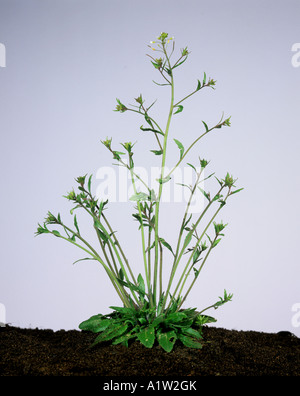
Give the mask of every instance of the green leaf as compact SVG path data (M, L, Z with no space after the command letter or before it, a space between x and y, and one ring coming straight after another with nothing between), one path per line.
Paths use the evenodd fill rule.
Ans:
M87 257L89 258L84 258L77 260L73 262L73 265L78 262L88 260L96 260L93 258L91 258Z
M204 74L203 83L201 84L205 85L206 83L206 74L204 71Z
M190 221L192 217L192 214L190 214L189 218L185 221L182 227L182 230L185 229L185 228L188 224Z
M162 321L165 319L164 316L158 316L161 314L163 307L164 300L165 294L164 292L163 292L157 305L157 315L158 315L155 320L154 318L153 324L155 327L154 322L157 320L159 320L159 318L162 318L161 322ZM157 322L160 323L160 322L161 321Z
M145 285L144 280L141 274L139 274L137 279L138 283L138 288L143 295L145 295Z
M164 177L163 179L159 178L161 179L155 179L161 184L163 184L169 181L170 179L171 181L171 177L170 176L166 176L168 177Z
M159 240L167 249L171 251L171 253L175 256L173 251L172 248L169 243L166 242L163 238L159 238Z
M245 188L242 188L231 192L229 195L231 195L239 192L243 190Z
M60 235L59 231L55 230L50 231L52 232L52 234L58 237L61 237L61 233Z
M159 334L157 338L158 338L159 345L167 352L171 352L171 350L172 350L177 338L176 334L174 331L170 331L168 332Z
M181 105L176 105L178 106L174 106L178 108L176 112L173 113L176 114L177 114L183 111L183 106Z
M98 229L103 229L103 227L99 220L95 218L94 219L94 227L96 227Z
M182 312L175 312L168 315L165 321L167 323L171 323L171 324L180 322L185 319L186 319L186 315Z
M139 128L143 131L149 131L160 134L164 136L164 133L160 131L153 128L144 128L143 125Z
M38 235L45 233L50 233L50 231L45 227L44 229L39 223L38 226L37 230L35 234Z
M121 343L126 346L128 346L128 340L137 336L134 333L136 329L135 327L134 329L133 329L127 333L121 336L116 338L112 343L112 345L116 345Z
M124 273L122 268L120 268L119 273L118 275L119 279L123 281L124 279Z
M159 69L161 66L161 64L153 62L154 61L151 61L152 65L157 69Z
M119 160L122 158L119 156L124 155L126 154L123 152L115 151L111 152L113 153L113 159Z
M152 325L153 327L157 327L160 323L164 322L165 318L166 317L162 314L161 316L159 311L159 316L158 316L153 320ZM161 309L160 310L161 312Z
M100 314L96 315L94 315L88 319L84 321L79 324L79 329L89 331L96 333L106 330L111 323L111 319L107 319Z
M76 206L70 210L70 214L73 215L74 210L75 210L81 206L79 205Z
M110 308L117 312L124 314L128 314L130 315L135 313L134 309L125 307L110 306L109 308Z
M197 91L201 89L201 84L200 80L197 80L198 82L196 90Z
M197 248L194 253L193 256L193 264L195 264L199 261L199 257L201 253L201 249Z
M140 331L137 335L137 337L142 344L146 347L148 348L152 348L153 345L155 340L155 330L153 326L150 326L140 330L142 331Z
M75 234L73 234L72 237L71 237L68 239L74 242L76 241L76 239ZM79 261L79 260L78 259L78 261ZM73 264L74 264L74 263L73 262Z
M192 237L192 232L188 232L188 233L185 238L184 245L184 249L188 246L191 241Z
M203 120L202 123L203 123L206 130L207 133L209 130L208 126L207 125Z
M145 193L141 192L139 192L135 194L129 199L132 201L145 201L149 200L149 195Z
M74 215L74 225L79 235L80 235L80 233L77 221L76 215Z
M128 288L133 292L133 291L140 292L141 292L140 288L135 285L131 282L130 281L126 282L123 280L119 278L118 277L118 282L122 285ZM125 309L129 309L131 308L127 308ZM114 308L116 308L115 306Z
M191 328L184 329L183 331L184 335L187 335L192 337L195 338L199 339L202 338L201 334L196 330L190 327Z
M210 323L216 322L218 321L214 318L210 316L204 315L199 314L196 318L194 322L194 324L201 327L202 326L205 324Z
M128 324L118 324L112 323L110 326L97 337L92 345L92 346L100 342L112 340L112 339L120 336L124 334L126 331L128 327Z
M195 348L200 349L202 348L202 344L198 341L188 336L181 334L179 334L179 338L181 342L182 342L184 346L186 346L190 348Z
M210 197L210 193L206 193L203 189L198 186L198 188L209 202L211 201Z
M197 174L197 171L194 165L193 165L189 163L186 164L189 165Z
M105 245L109 240L109 237L99 229L97 229L97 232L99 236L104 242Z
M91 195L91 180L93 175L91 174L88 180L88 190Z
M172 69L173 69L181 65L187 60L187 55L186 58L182 61L173 66Z
M156 155L162 155L163 154L163 150L150 150L150 152L154 153Z
M215 176L216 181L217 180L221 187L223 186L223 184L221 180L220 180Z
M183 144L179 141L180 140L174 139L174 141L177 145L180 151L180 159L181 159L184 153L184 148Z

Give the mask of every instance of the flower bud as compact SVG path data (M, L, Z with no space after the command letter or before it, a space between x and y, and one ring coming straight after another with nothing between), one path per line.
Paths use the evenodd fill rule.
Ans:
M76 200L76 194L73 189L70 193L69 191L69 194L65 197L69 200Z
M126 106L125 105L121 103L119 99L116 99L118 103L117 107L116 105L116 110L114 111L125 112L127 110L128 110Z

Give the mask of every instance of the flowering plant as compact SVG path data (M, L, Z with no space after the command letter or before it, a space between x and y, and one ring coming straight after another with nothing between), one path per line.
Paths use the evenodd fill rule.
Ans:
M184 110L182 103L205 88L215 89L216 81L204 75L202 80L198 80L195 90L178 101L175 101L174 88L174 76L176 69L185 63L190 53L187 47L182 49L176 61L172 62L175 48L175 39L162 32L157 40L150 43L151 52L160 53L159 57L149 56L152 64L162 78L162 82L154 84L170 88L170 103L166 126L162 128L150 112L155 102L146 107L142 94L135 98L136 105L125 105L118 98L115 111L122 113L133 112L143 117L147 125L139 127L142 131L151 133L155 140L157 147L151 151L160 161L160 171L156 190L148 186L136 172L134 160L133 144L129 142L122 143L122 151L115 150L112 146L112 138L101 141L119 165L125 167L129 172L134 193L130 199L136 203L136 212L132 215L138 223L142 245L143 267L136 278L120 242L105 213L108 200L95 197L92 191L92 176L77 177L78 191L72 190L65 197L75 205L72 211L74 227L67 226L62 220L59 213L56 217L49 211L43 225L38 224L37 235L48 233L65 240L87 253L88 257L80 260L96 260L102 265L122 303L122 307L111 307L113 312L107 315L97 314L79 324L81 330L88 330L98 334L94 344L105 341L128 346L129 341L137 339L147 347L152 347L155 341L169 353L178 339L187 347L202 348L202 325L216 320L202 313L210 308L217 308L233 298L224 289L224 295L218 301L199 312L194 308L182 308L192 288L195 284L209 255L221 240L226 224L214 220L227 202L228 198L243 189L235 189L235 180L228 172L223 179L215 177L219 186L214 195L200 187L200 183L214 175L203 177L208 161L201 158L197 167L189 163L195 174L195 183L186 187L190 190L190 194L179 230L176 248L172 247L160 234L159 220L162 194L165 184L170 181L174 172L183 162L190 151L200 139L212 131L230 126L230 118L222 119L215 125L210 127L202 120L204 130L186 149L181 141L174 137L174 141L179 150L179 158L171 170L166 172L167 147L172 117ZM81 233L74 210L82 208L90 217L99 242L100 252L87 241ZM196 216L188 212L193 198L198 190L205 196L205 204L201 213ZM163 283L164 252L166 248L170 253L173 261L165 287ZM138 180L145 188L145 192L138 191L136 186ZM56 224L62 228L62 232L48 227ZM213 235L208 235L212 228ZM209 220L204 221L207 215Z

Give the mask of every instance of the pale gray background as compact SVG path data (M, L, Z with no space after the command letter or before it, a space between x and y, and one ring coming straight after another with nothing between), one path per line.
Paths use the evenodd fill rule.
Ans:
M95 262L89 261L72 265L73 261L85 256L78 249L61 240L46 235L34 238L37 223L42 221L48 210L59 212L67 222L71 206L62 196L75 185L74 177L87 173L96 173L98 168L112 164L111 157L99 140L112 136L115 144L129 140L136 141L136 165L156 165L154 156L147 153L153 137L139 131L143 118L133 114L120 114L113 112L116 97L129 104L142 92L148 104L158 98L154 113L164 124L166 114L168 95L167 88L155 86L151 81L158 76L146 56L148 43L163 30L176 37L177 50L187 45L192 52L186 65L178 70L176 92L178 100L193 89L204 71L217 81L217 90L205 90L186 102L184 112L174 117L170 137L179 139L187 146L202 129L201 119L212 125L224 111L227 116L232 115L232 126L207 136L187 159L194 162L198 155L211 160L210 170L222 178L227 171L239 178L238 185L246 188L241 194L234 196L220 218L228 224L225 238L213 253L188 301L187 306L202 308L216 301L225 288L234 294L233 301L211 314L218 318L217 326L230 329L272 332L288 330L300 336L300 327L292 326L293 306L300 302L299 287L299 226L299 165L300 133L299 129L300 69L292 65L292 45L300 42L300 1L206 1L54 0L0 0L0 42L6 46L6 68L0 68L1 194L1 211L0 302L6 307L6 321L16 326L61 329L76 329L79 322L94 314L109 312L109 305L118 305L119 301L101 269ZM107 212L138 272L142 265L140 254L140 235L131 217L132 204L112 203ZM175 241L178 216L182 211L180 204L169 204L162 226L163 237L171 243ZM178 158L178 149L170 143L169 166ZM90 234L88 219L79 216L83 228Z

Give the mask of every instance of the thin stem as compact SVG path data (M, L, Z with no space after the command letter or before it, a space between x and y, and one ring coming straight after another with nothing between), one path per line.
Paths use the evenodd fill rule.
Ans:
M160 284L160 288L159 301L160 301L163 291L163 284L162 280L163 276L162 270L163 272L163 250L161 242L159 242L160 254L160 272L159 276Z
M148 274L150 281L151 279L151 248L150 250L151 244L151 234L152 230L149 224L148 235L148 248L147 246L148 252Z
M173 294L173 299L174 299L177 292L187 270L193 257L194 252L196 248L197 248L203 237L212 223L215 218L221 209L222 207L220 204L220 206L211 219L205 228L198 240L196 244L186 265L178 282Z
M121 159L118 161L131 172L130 173L132 172L136 179L137 179L145 186L149 193L150 195L151 191L149 187L142 179L139 175L135 173L133 169L125 162Z
M168 135L174 107L174 81L169 59L164 44L163 45L163 49L171 71L171 100L169 113L166 127L164 135L163 150L161 168L161 175L160 177L161 181L159 185L159 189L158 196L155 208L155 257L154 270L153 289L154 303L156 307L157 280L158 266L158 244L159 240L158 231L158 223L159 215L160 201L162 193L163 185L162 181L164 177L164 171L166 159L166 152Z
M190 195L189 200L187 204L186 208L182 222L180 229L177 245L174 261L175 262L178 255L179 251L180 244L184 229L184 226L191 202L196 190L198 183L199 185L199 180L203 171L204 167L203 169L202 167L199 173L197 173L197 177L193 188Z
M88 250L74 241L61 235L60 237L65 240L71 243L80 248L89 254L96 260L101 263L108 275L111 280L113 285L119 296L121 300L126 307L130 307L131 306L130 302L127 297L126 293L123 289L123 288L119 283L114 273L110 269L104 262L98 254L91 246L88 242L83 239L80 235L72 230L68 227L62 224L61 225L72 233L79 239L87 246L88 246L91 251Z
M103 253L107 263L111 271L115 273L116 277L118 272L116 266L115 267L115 269L114 270L111 264L109 259L105 250L104 244L99 234L99 230L95 227L94 228L96 232L97 236L97 237ZM115 264L115 262L113 263Z
M170 177L170 176L176 169L180 164L186 156L188 153L197 142L208 133L217 127L214 127L210 129L197 138L188 148L183 154L181 158L180 158L176 164L168 174L166 177Z
M105 228L100 222L100 220L94 213L90 211L83 205L80 206L85 209L98 223L101 228L101 231L103 231L105 235L108 239L110 242L113 249L115 253L119 263L122 269L124 275L127 282L130 282L128 276L128 275L122 261L118 251L117 250L115 244L114 244L110 235ZM136 302L139 304L139 301L134 291L132 289L131 291L133 296Z
M152 298L150 298L151 289L150 284L150 280L147 265L146 251L145 242L145 236L143 223L141 207L139 200L137 203L138 211L139 211L140 223L142 242L142 248L144 264L144 267L146 279L148 290L149 298L152 302ZM132 166L130 169L132 184L132 185L134 189L134 193L137 194L133 171Z
M102 216L110 232L110 233L113 237L114 241L113 245L118 247L128 269L130 273L132 279L135 285L137 285L137 283L130 267L128 260L123 251L120 244L107 219L102 210L100 214L100 209L98 204L96 204L96 207L98 211L99 217L99 221L101 217ZM91 193L85 189L84 190L84 191L90 198L93 202L95 202L93 197ZM88 213L92 215L93 217L98 219L98 217L92 211L92 213L88 211ZM112 256L112 251L111 254Z
M174 105L175 108L177 106L185 100L192 96L193 95L198 92L203 88L211 85L207 84L204 84L206 85L202 85L198 90L198 88L191 93L186 96Z
M114 245L118 247L123 258L125 262L127 268L135 285L137 285L137 282L132 271L127 258L124 253L119 242L108 221L105 215L102 212L102 216L109 230L112 235L115 242L114 241Z
M184 253L186 246L186 244L184 243L179 255L173 265L172 270L170 277L166 295L165 298L164 304L166 304L167 298L167 294L168 296L174 277L181 259ZM193 234L197 228L200 222L214 201L214 199L211 199L210 201L204 209L199 217L197 221L193 226L191 230L188 232L187 236L193 237L192 236ZM224 187L223 185L219 190L215 196L216 197L221 194L220 193ZM198 245L198 243L192 252L191 257L193 256L195 250ZM202 238L202 237L206 231L204 231L204 232L200 238ZM222 206L217 210L219 211L221 207ZM173 297L175 294L174 292Z
M130 111L135 112L144 116L144 117L147 116L150 121L157 127L159 131L163 134L163 131L159 125L153 118L148 115L147 111L143 110L146 111L143 113L140 111L128 108L127 110ZM157 133L155 133L156 138L161 151L163 149L160 141L157 135Z
M199 269L186 293L182 299L178 309L180 309L190 292L194 285L199 275L201 270L205 263L213 247L213 245L217 237L217 235L211 244L211 245L205 257L202 262L201 267L200 265ZM183 288L186 282L188 276L190 272L191 268L193 268L193 264L187 274L180 291L179 295L181 295Z
M227 199L230 194L230 187L228 191L228 192L223 202L219 207L215 213L212 217L208 224L201 235L198 239L196 244L193 249L190 255L190 257L186 265L178 283L175 290L173 294L173 297L175 297L175 295L179 287L180 283L181 283L189 265L193 257L194 253L198 247L203 237L206 233L211 224L222 208ZM204 264L203 262L199 270L201 270ZM217 194L219 194L224 186L222 186L219 193ZM180 293L182 291L182 287L181 289ZM213 242L212 245L213 247Z

